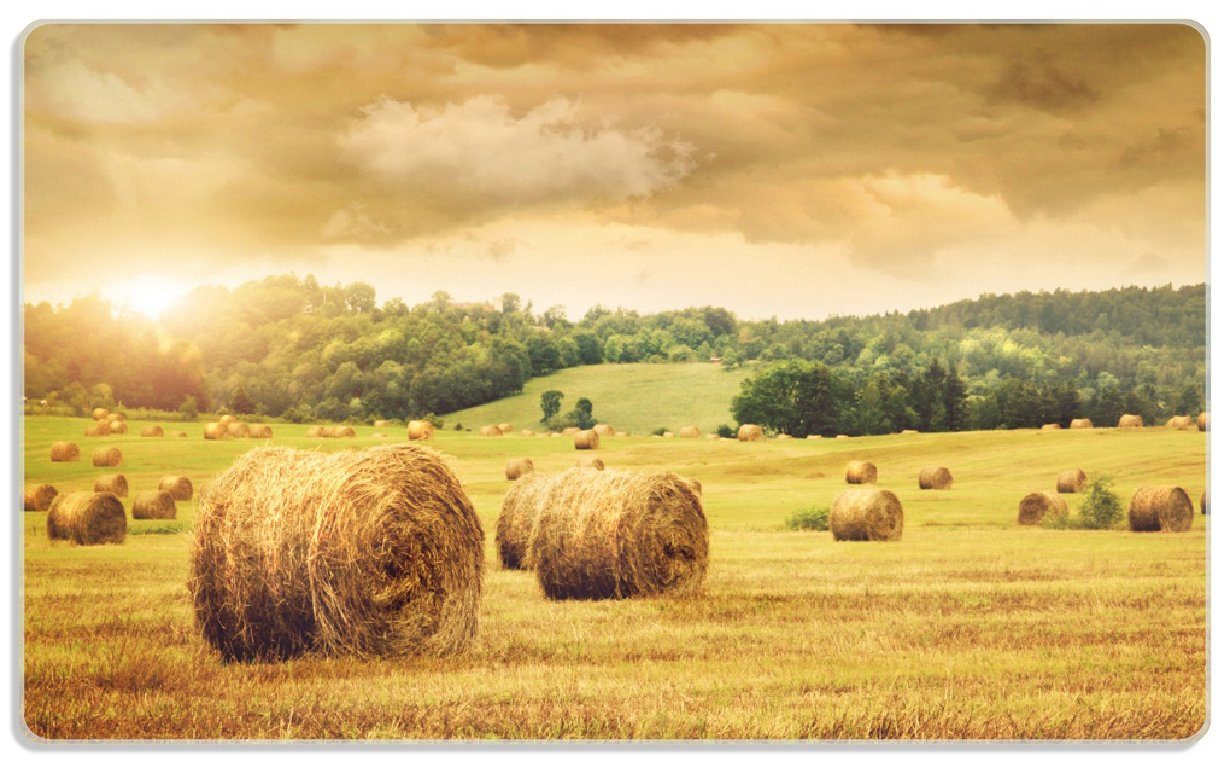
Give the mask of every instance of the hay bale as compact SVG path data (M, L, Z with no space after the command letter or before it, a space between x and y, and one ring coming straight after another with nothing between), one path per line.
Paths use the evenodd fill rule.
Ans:
M117 497L110 493L77 492L58 496L49 507L47 522L48 538L54 540L67 540L76 545L96 545L104 543L123 543L126 537L127 521L123 506Z
M1069 429L1093 429L1093 424L1091 419L1087 418L1072 419Z
M1196 423L1199 431L1208 431L1208 412L1202 412L1197 416Z
M1143 418L1139 415L1125 413L1120 418L1118 424L1118 428L1123 429L1137 429L1143 427Z
M534 486L538 513L528 547L529 565L536 570L539 582L548 599L622 598L670 593L685 594L699 591L708 567L708 527L699 498L676 474L570 469Z
M249 436L253 438L266 439L270 439L273 435L271 426L267 424L251 424L249 432Z
M101 475L94 481L93 490L96 493L110 493L120 498L127 497L129 493L129 485L124 475L120 474L111 474L107 475Z
M356 430L352 427L348 425L340 425L329 428L327 436L337 438L356 438Z
M305 436L309 438L317 438L324 437L324 428L318 425L308 426Z
M561 430L561 434L564 436L572 436L577 432L581 431L579 427L573 426L569 426L571 427L566 427Z
M600 438L596 431L592 430L580 430L573 434L573 438L574 448L578 450L592 450L598 448Z
M849 439L849 435L843 434L837 434L834 439L839 440L844 440Z
M251 432L250 426L244 422L231 422L226 425L226 432L228 436L236 438L246 438L250 436Z
M506 434L512 432L514 428L512 424L508 423L501 423L497 425L497 426L501 433Z
M233 415L225 414L221 416L220 415L218 423L226 427L233 423L237 422L237 418Z
M92 410L92 418L97 421L105 420L109 414L108 408L97 407Z
M918 434L920 430L912 429L903 429L899 434Z
M601 471L605 469L605 462L600 458L592 456L584 456L577 459L574 466L581 468L588 468Z
M188 433L183 430L176 430L171 432L171 436L179 438L188 438Z
M1135 532L1184 532L1190 529L1194 513L1190 498L1183 488L1176 486L1143 486L1136 491L1131 500L1128 513L1130 529Z
M703 487L701 482L695 478L683 477L684 482L695 492L698 497L702 496L703 491Z
M1086 488L1087 476L1083 470L1079 469L1061 471L1058 475L1057 484L1057 492L1063 494L1071 494L1083 492Z
M373 426L378 427L376 428L386 427L390 424L389 420L381 419L377 419L373 422Z
M75 461L80 458L80 452L79 448L75 443L59 441L52 444L50 451L50 460L53 462L64 462Z
M706 440L711 441L716 441L722 439L719 434L713 433L709 433L705 435Z
M121 465L123 459L122 453L118 447L94 448L92 455L92 462L94 467L112 467Z
M408 440L415 441L423 441L431 439L434 434L434 427L429 421L423 420L412 420L408 422L407 431Z
M125 415L121 412L114 412L107 414L106 419L108 422L121 421L125 420Z
M929 466L920 470L918 481L920 489L926 490L930 489L941 490L951 489L953 482L953 478L949 469L944 466Z
M225 439L226 433L226 426L220 423L207 423L204 427L204 438L208 440L220 440Z
M1068 506L1062 497L1057 493L1049 491L1041 491L1028 494L1020 502L1018 508L1018 523L1024 525L1037 525L1046 518L1062 519L1068 516Z
M467 647L476 633L482 583L484 542L482 526L459 480L435 451L419 445L405 443L360 450L347 449L328 453L269 447L250 450L202 491L195 531L190 587L198 627L224 660L285 659L310 651L333 655L447 655Z
M877 482L878 478L878 471L875 465L868 461L855 460L848 462L845 471L845 481L850 484L873 484Z
M174 499L168 491L162 490L153 490L151 491L143 491L135 494L132 505L132 515L134 520L153 519L174 519L176 515L176 504Z
M1182 430L1191 427L1192 423L1192 418L1189 416L1172 416L1167 422L1166 426L1169 428Z
M694 425L686 425L680 429L679 436L683 438L699 438L701 435L701 431L699 427Z
M506 480L514 481L534 471L534 465L532 460L527 458L514 458L507 461L505 465L504 472Z
M823 436L818 434L811 434L806 436L806 440L819 440L823 439Z
M673 438L676 436L674 432L669 430L663 432L661 436L664 438Z
M46 511L59 493L53 485L45 483L27 484L24 489L23 511Z
M532 430L524 429L520 431L520 436L525 437L534 437L536 433Z
M737 439L741 442L754 442L764 440L764 434L762 426L752 424L742 424L737 431Z
M194 489L191 480L185 476L171 475L160 478L158 485L158 489L169 493L175 501L190 500L193 496Z
M900 501L892 491L881 489L842 490L834 498L830 512L829 525L835 541L885 541L900 540L903 528L903 511Z
M795 438L787 433L779 433L776 439L781 440L790 440Z
M495 540L498 557L503 568L512 570L529 569L528 547L541 501L539 491L542 485L550 481L553 477L539 473L530 473L515 482L505 494L497 522Z
M498 426L492 425L484 425L480 427L479 435L483 437L502 437L504 433Z
M600 436L615 436L615 430L613 426L608 424L594 424L593 430Z
M628 437L629 433L625 431L616 431L613 436L616 437Z
M1057 423L1048 423L1043 425L1040 429L1042 431L1058 431L1062 430L1062 426Z
M84 435L87 437L104 437L110 435L110 426L108 422L99 422L86 428Z
M162 427L158 425L153 425L142 428L140 432L140 437L164 437L164 431Z
M128 427L125 421L121 420L114 420L109 423L109 429L112 434L126 434L128 430Z

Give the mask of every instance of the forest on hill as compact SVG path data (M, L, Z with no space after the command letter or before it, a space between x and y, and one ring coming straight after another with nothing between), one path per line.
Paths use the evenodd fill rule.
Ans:
M559 306L538 312L516 294L505 294L493 303L462 304L442 292L413 307L396 298L378 305L373 287L363 283L329 286L288 274L252 281L234 288L198 287L158 321L116 310L97 294L64 305L24 304L25 393L34 407L80 413L96 405L258 414L295 421L395 419L444 414L514 394L530 379L573 366L634 362L678 363L718 359L727 368L753 363L755 372L732 403L732 420L760 422L791 434L1017 427L1085 415L1104 425L1125 411L1142 413L1148 421L1203 408L1206 356L1206 291L1204 285L982 296L928 310L817 320L742 320L723 307L700 307L646 314L597 306L573 322Z

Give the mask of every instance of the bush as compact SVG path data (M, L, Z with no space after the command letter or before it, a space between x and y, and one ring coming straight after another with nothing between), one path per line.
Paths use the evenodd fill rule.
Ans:
M716 433L720 438L735 438L737 435L737 430L730 426L725 424L717 426Z
M1111 490L1112 480L1108 475L1094 475L1088 486L1086 494L1080 509L1080 526L1086 529L1106 529L1123 524L1125 514L1122 500Z
M789 517L786 522L786 529L793 530L825 531L829 529L829 522L830 508L807 508L799 510Z
M187 396L177 410L184 421L196 421L199 416L199 408L196 398L192 396Z
M653 430L650 435L659 436L665 433L669 429L666 427L659 427Z

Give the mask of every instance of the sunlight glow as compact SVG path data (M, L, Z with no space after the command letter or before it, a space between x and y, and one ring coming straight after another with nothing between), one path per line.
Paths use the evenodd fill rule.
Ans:
M190 286L176 279L154 275L139 275L125 281L111 290L110 295L116 304L154 319L159 318L164 311L173 305L190 290Z

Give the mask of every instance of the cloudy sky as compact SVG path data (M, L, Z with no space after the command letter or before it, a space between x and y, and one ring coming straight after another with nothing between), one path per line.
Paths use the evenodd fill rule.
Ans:
M1188 26L511 25L50 25L37 28L25 42L25 299L61 301L93 291L150 314L199 283L233 284L268 273L314 273L322 282L368 281L379 295L417 302L442 289L467 302L516 291L542 308L563 303L576 316L595 303L649 310L704 304L729 306L743 316L819 317L926 306L987 292L1203 281L1206 261L1205 42Z

